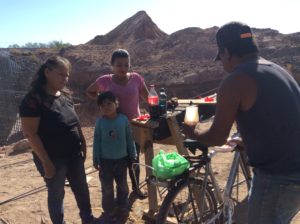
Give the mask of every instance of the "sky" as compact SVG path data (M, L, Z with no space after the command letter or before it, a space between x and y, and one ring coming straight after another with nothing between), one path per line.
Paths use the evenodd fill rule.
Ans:
M144 10L148 14L161 30L169 34L188 27L193 27L208 28L214 26L220 26L231 21L240 21L246 23L252 27L259 28L271 28L285 34L289 33L300 32L300 0L253 0L249 1L239 0L0 0L0 47L6 47L13 44L23 45L28 42L47 43L54 40L70 43L74 45L86 43L97 35L103 35L112 30L126 19L132 16L140 10Z

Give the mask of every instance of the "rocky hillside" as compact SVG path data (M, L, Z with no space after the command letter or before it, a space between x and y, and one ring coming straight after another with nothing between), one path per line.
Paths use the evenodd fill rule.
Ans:
M30 78L36 69L38 64L47 56L54 53L60 54L68 58L73 63L73 69L70 84L75 93L75 96L83 100L85 106L92 103L86 100L84 92L87 86L99 76L110 72L110 56L113 50L117 48L127 48L131 55L132 70L136 71L143 75L148 84L153 83L159 86L165 86L169 96L189 97L197 95L203 92L217 87L220 81L225 74L222 70L221 64L212 60L216 54L215 33L219 27L213 27L206 29L192 27L177 31L169 35L162 31L152 20L145 11L140 11L123 22L118 26L107 34L96 36L85 44L74 46L64 49L59 52L55 52L44 49L37 50L21 49L10 49L10 58L23 64L25 63L30 72L22 74L26 77ZM300 84L300 32L286 35L282 34L275 30L269 29L257 29L253 28L254 32L263 57L274 61L291 70Z

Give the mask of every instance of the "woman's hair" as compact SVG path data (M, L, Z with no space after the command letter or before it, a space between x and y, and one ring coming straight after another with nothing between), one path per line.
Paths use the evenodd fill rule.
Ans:
M130 56L127 50L123 49L119 49L115 50L112 54L111 59L111 65L113 65L116 59L119 58L128 58L130 64Z
M68 68L69 72L71 69L71 64L68 59L65 58L60 56L53 56L51 57L50 57L41 65L36 74L31 84L32 91L40 94L43 93L44 93L44 87L47 83L47 79L45 75L45 70L46 68L50 70L61 67L65 67ZM71 95L71 91L67 88L65 87L60 91L63 93L67 95Z
M108 100L117 104L118 101L117 100L116 96L110 91L107 91L100 93L97 98L97 105L100 106L107 100Z

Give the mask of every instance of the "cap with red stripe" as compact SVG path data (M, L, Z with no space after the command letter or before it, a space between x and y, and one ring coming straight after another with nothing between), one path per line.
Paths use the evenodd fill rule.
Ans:
M216 36L217 44L219 49L231 47L237 47L247 45L256 45L255 40L254 42L253 34L251 28L247 25L243 23L237 22L231 22L222 26L217 32ZM215 60L220 60L219 52L218 50L217 56L216 54Z

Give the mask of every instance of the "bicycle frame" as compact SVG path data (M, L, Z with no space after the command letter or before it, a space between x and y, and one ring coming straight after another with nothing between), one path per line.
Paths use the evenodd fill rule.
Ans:
M208 162L203 165L202 168L193 170L190 174L191 177L198 178L202 180L200 191L195 188L196 186L189 182L188 181L189 195L189 199L191 203L193 211L194 217L193 219L198 221L199 223L203 223L203 218L201 214L205 214L205 201L200 199L205 198L205 194L208 184L214 189L213 193L215 197L217 204L217 212L210 219L205 221L205 224L211 224L218 220L222 219L221 217L225 218L227 224L232 224L232 217L234 213L234 201L231 197L233 187L237 187L237 194L238 192L238 188L241 183L247 181L247 186L249 189L249 180L251 179L251 175L248 167L246 163L246 158L244 152L239 149L239 147L235 147L231 152L234 153L229 174L227 179L226 184L224 191L221 190L219 186L211 165L210 159L214 157L219 151L214 150L210 150L207 156L209 158ZM160 196L161 197L163 196L157 187L162 187L164 193L168 188L168 182L160 181L156 178L147 180L148 181L156 186ZM239 165L241 168L242 172L246 179L240 182L238 178ZM140 165L144 166L149 169L153 170L152 166L149 166L137 163L132 164L132 168L133 167ZM235 185L236 178L238 182L236 186ZM203 167L204 173L200 172ZM199 213L195 210L198 208Z
M219 204L218 209L218 213L209 220L204 223L207 224L212 224L223 215L228 218L226 223L231 224L232 222L232 218L234 211L234 205L233 201L230 197L232 192L238 171L240 165L242 169L244 176L248 179L247 165L245 159L239 150L240 149L233 149L234 157L231 166L228 178L226 184L223 194L218 184L212 168L209 161L204 167L204 176L200 176L203 181L200 192L200 194L197 194L197 190L193 190L189 182L188 184L190 197L189 196L189 200L191 200L194 213L194 219L199 221L200 224L202 221L201 215L198 218L195 208L197 206L199 210L199 214L202 214L204 210L204 200L194 200L197 198L204 198L205 190L209 181L215 190L214 193L218 203ZM211 158L218 153L213 150L208 153L208 157ZM192 176L197 177L201 171L198 169L197 173L193 173ZM237 183L240 184L247 180Z
M233 201L230 197L232 190L235 185L234 185L240 164L242 171L246 179L244 181L237 183L240 184L245 181L247 181L247 184L249 188L250 174L250 173L246 163L246 160L244 154L241 154L240 149L236 148L234 148L234 155L229 174L223 194L222 193L220 188L215 177L210 163L207 164L206 172L205 172L207 177L208 176L215 190L215 195L218 202L218 203L222 209L210 220L206 223L208 224L212 223L223 214L227 211L228 211L228 219L227 223L230 224L232 223L232 218L234 211L234 205ZM213 150L208 155L211 159L217 152Z

